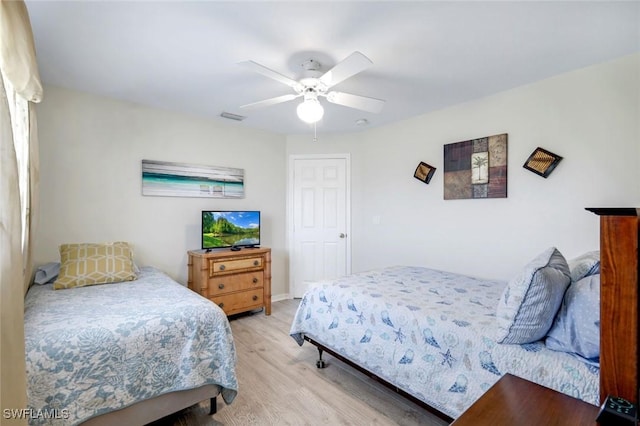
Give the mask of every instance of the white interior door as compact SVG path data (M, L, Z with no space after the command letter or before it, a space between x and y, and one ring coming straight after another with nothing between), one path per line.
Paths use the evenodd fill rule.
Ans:
M310 282L333 278L350 273L349 215L350 211L349 198L349 155L344 155L329 157L307 156L294 156L290 160L291 214L292 222L290 226L291 244L290 273L291 281L290 286L294 297L303 297Z

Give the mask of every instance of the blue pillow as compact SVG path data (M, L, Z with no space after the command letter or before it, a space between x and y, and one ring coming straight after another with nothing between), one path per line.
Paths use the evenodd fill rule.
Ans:
M568 261L571 274L571 279L572 283L576 282L588 276L600 273L600 251L590 251Z
M549 349L575 354L594 363L599 362L600 348L600 273L586 277L570 285L564 296L563 302L552 327L546 338L545 344Z
M548 332L561 305L565 291L570 283L570 273L568 265L564 257L555 247L551 247L539 255L528 264L521 273L509 282L504 291L498 304L496 313L498 328L496 339L498 343L515 344L530 343L544 338Z
M49 262L37 268L36 273L34 279L34 284L42 285L50 283L54 281L58 277L60 269L60 262Z
M52 283L56 280L59 274L61 264L58 262L49 262L37 268L34 279L33 283L35 284L42 285ZM136 274L140 274L140 270L136 263L133 264L134 271Z

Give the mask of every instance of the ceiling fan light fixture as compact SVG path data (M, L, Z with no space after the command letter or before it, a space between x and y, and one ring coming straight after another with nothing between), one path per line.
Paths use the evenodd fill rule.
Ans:
M323 117L324 113L324 109L318 100L314 97L305 97L304 101L298 105L297 110L297 114L300 119L305 122L311 124L315 123Z
M328 91L334 86L368 68L373 63L360 52L356 51L324 73L320 72L321 64L314 59L309 59L301 64L303 71L302 76L299 80L295 80L253 61L240 62L239 65L278 81L292 88L295 94L287 94L240 106L244 109L250 109L283 103L304 96L304 101L297 106L297 115L305 123L314 124L323 118L324 109L317 98L324 97L329 104L336 104L372 113L379 113L384 105L384 100L342 92ZM357 125L366 125L366 121L361 121Z

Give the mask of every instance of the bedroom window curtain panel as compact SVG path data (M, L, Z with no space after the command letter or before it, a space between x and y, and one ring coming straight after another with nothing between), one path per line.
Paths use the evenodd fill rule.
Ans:
M32 277L32 240L34 233L38 183L38 145L34 103L40 102L43 92L38 70L31 26L26 6L23 1L0 0L0 258L0 329L1 333L0 350L0 408L18 410L27 408L24 331L24 297ZM27 418L6 419L12 424L27 424Z

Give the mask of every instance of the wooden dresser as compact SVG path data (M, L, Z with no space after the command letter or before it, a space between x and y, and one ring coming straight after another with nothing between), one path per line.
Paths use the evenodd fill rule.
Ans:
M223 309L226 314L230 315L257 309L264 308L266 316L271 314L271 250L267 248L249 248L238 251L225 250L206 252L202 250L188 251L188 288L211 300Z

